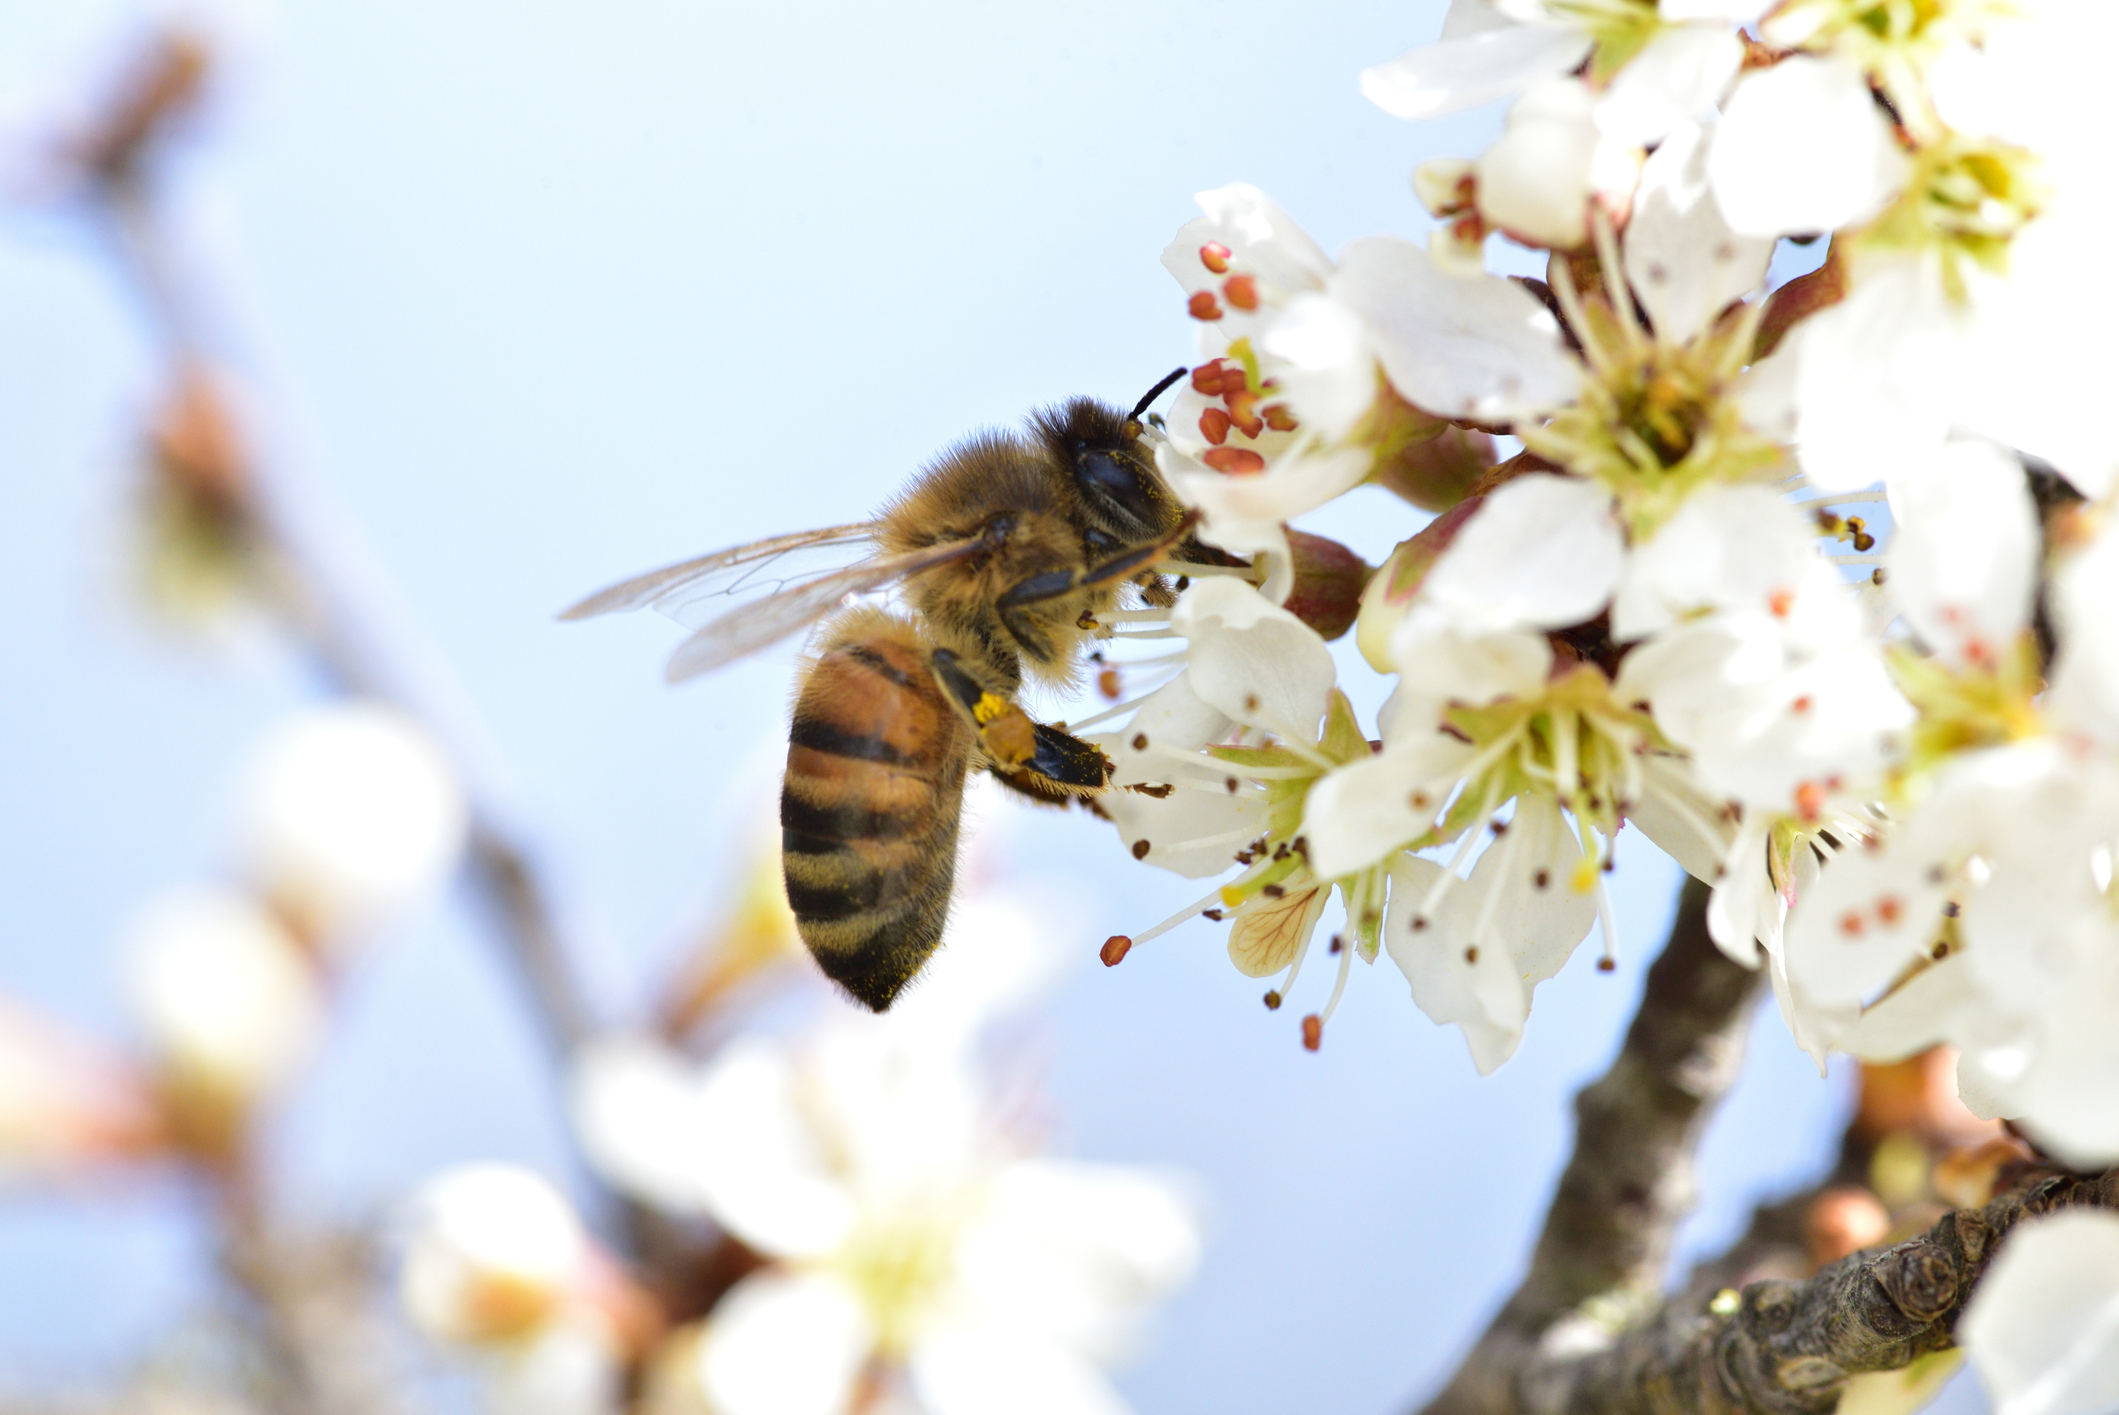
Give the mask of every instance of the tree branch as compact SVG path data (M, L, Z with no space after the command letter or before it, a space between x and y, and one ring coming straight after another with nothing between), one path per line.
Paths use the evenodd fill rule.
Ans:
M2094 1177L2046 1173L1978 1208L1948 1213L1919 1238L1840 1260L1804 1283L1772 1280L1753 1283L1720 1313L1676 1300L1654 1322L1622 1334L1609 1348L1557 1366L1537 1382L1551 1398L1528 1408L1540 1415L1601 1415L1683 1411L1698 1415L1817 1415L1834 1409L1847 1376L1904 1367L1920 1356L1952 1346L1955 1323L2006 1234L2023 1220L2070 1207L2119 1208L2119 1168Z
M1576 1150L1563 1172L1525 1279L1424 1415L1511 1415L1532 1408L1530 1388L1556 1335L1587 1323L1586 1337L1656 1302L1676 1228L1694 1203L1694 1151L1711 1109L1734 1084L1761 975L1726 958L1709 938L1704 920L1709 886L1687 879L1665 949L1650 969L1642 1000L1619 1054L1605 1075L1578 1094Z

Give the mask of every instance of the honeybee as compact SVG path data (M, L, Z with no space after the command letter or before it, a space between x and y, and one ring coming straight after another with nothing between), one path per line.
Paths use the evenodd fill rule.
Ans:
M1023 433L981 432L946 450L872 520L763 540L658 570L594 594L560 616L572 620L651 605L697 631L673 653L666 675L675 682L718 667L830 616L803 671L792 716L781 804L785 888L802 937L824 972L869 1009L885 1011L938 948L950 903L965 778L979 768L1033 801L1062 804L1107 790L1113 766L1100 748L1029 716L1016 700L1026 680L1061 687L1075 679L1099 622L1129 584L1151 605L1169 606L1176 596L1158 566L1241 564L1193 538L1195 519L1157 473L1142 419L1155 399L1186 372L1176 369L1127 412L1085 397L1033 413ZM895 586L900 609L848 602ZM764 596L729 608L729 594Z

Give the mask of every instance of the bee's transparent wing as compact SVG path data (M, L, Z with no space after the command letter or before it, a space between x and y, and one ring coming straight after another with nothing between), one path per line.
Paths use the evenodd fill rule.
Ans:
M789 586L759 602L730 610L698 630L675 651L665 671L669 681L677 682L718 667L763 648L809 625L841 605L848 597L877 591L909 576L959 560L990 546L984 536L938 544L896 556L876 556L844 569Z
M845 570L872 557L875 522L863 522L779 536L728 549L653 571L604 589L560 613L561 620L576 620L651 606L688 628L697 629L732 610L729 598L776 594L800 582Z

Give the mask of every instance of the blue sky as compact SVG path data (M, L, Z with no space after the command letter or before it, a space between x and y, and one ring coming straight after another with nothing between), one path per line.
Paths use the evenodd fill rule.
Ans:
M550 612L611 578L727 543L863 516L951 438L1076 392L1125 402L1192 351L1180 295L1156 259L1199 190L1243 178L1273 194L1330 250L1363 233L1425 229L1407 179L1416 160L1477 151L1495 115L1411 127L1363 102L1355 73L1435 34L1440 5L1418 2L1304 16L1283 5L708 5L374 0L285 8L248 30L229 99L183 168L187 242L231 310L229 350L255 391L295 509L452 668L460 714L552 859L605 1005L619 1011L726 882L779 744L791 651L773 652L678 692L659 681L674 629L649 617L561 627ZM1006 824L1018 868L1073 901L1082 957L1046 1010L1049 1079L1070 1153L1191 1170L1213 1199L1210 1258L1123 1384L1143 1411L1394 1410L1433 1384L1512 1282L1567 1142L1567 1098L1613 1051L1666 915L1675 872L1633 838L1616 881L1626 950L1616 976L1596 974L1588 948L1540 994L1523 1051L1494 1078L1478 1079L1458 1037L1421 1017L1389 963L1359 973L1319 1055L1298 1049L1294 1013L1266 1014L1208 925L1191 925L1107 972L1088 962L1098 941L1169 913L1195 886L1138 868L1089 820L1025 813ZM160 637L127 610L113 528L125 500L128 433L153 386L151 349L92 246L59 219L15 215L0 225L1 654L16 665L1 703L0 985L117 1035L124 1023L110 958L128 914L155 890L214 870L230 772L251 739L315 687L267 644L213 654ZM348 981L342 1027L277 1138L299 1206L368 1213L439 1164L484 1156L566 1165L537 1046L472 914L455 898L396 929ZM181 1306L199 1267L182 1195L151 1189L0 1202L0 1380L82 1373L132 1350ZM1820 1165L1842 1103L1767 1014L1741 1091L1710 1137L1694 1244L1731 1234L1751 1199ZM0 6L0 103L12 110L95 66L127 5L10 0ZM1376 559L1417 522L1382 492L1361 491L1313 520Z

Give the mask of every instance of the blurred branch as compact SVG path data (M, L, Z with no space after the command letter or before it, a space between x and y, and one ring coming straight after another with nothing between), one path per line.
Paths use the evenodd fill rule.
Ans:
M91 209L109 228L115 260L136 292L185 398L212 399L212 384L201 375L216 364L202 313L209 307L199 283L185 272L164 218L154 166L170 131L183 123L203 97L209 62L204 46L180 32L161 35L108 103L105 116L66 152L78 168ZM392 666L377 661L366 647L374 642L347 586L328 582L318 558L307 555L273 513L251 451L234 428L230 409L209 406L198 418L222 423L216 449L224 465L189 467L190 480L245 543L270 604L327 677L346 693L387 701L416 717L428 716ZM512 833L495 803L483 798L468 763L458 760L456 773L472 802L467 871L527 989L542 1029L562 1055L588 1037L596 1022L574 968L573 954L532 850Z
M1710 1111L1734 1084L1761 975L1726 958L1708 937L1705 918L1709 887L1688 878L1664 950L1649 970L1643 997L1618 1056L1606 1074L1578 1094L1576 1148L1560 1180L1527 1275L1424 1415L1505 1415L1548 1408L1549 1353L1555 1345L1579 1347L1656 1301L1676 1229L1694 1201L1694 1152Z

